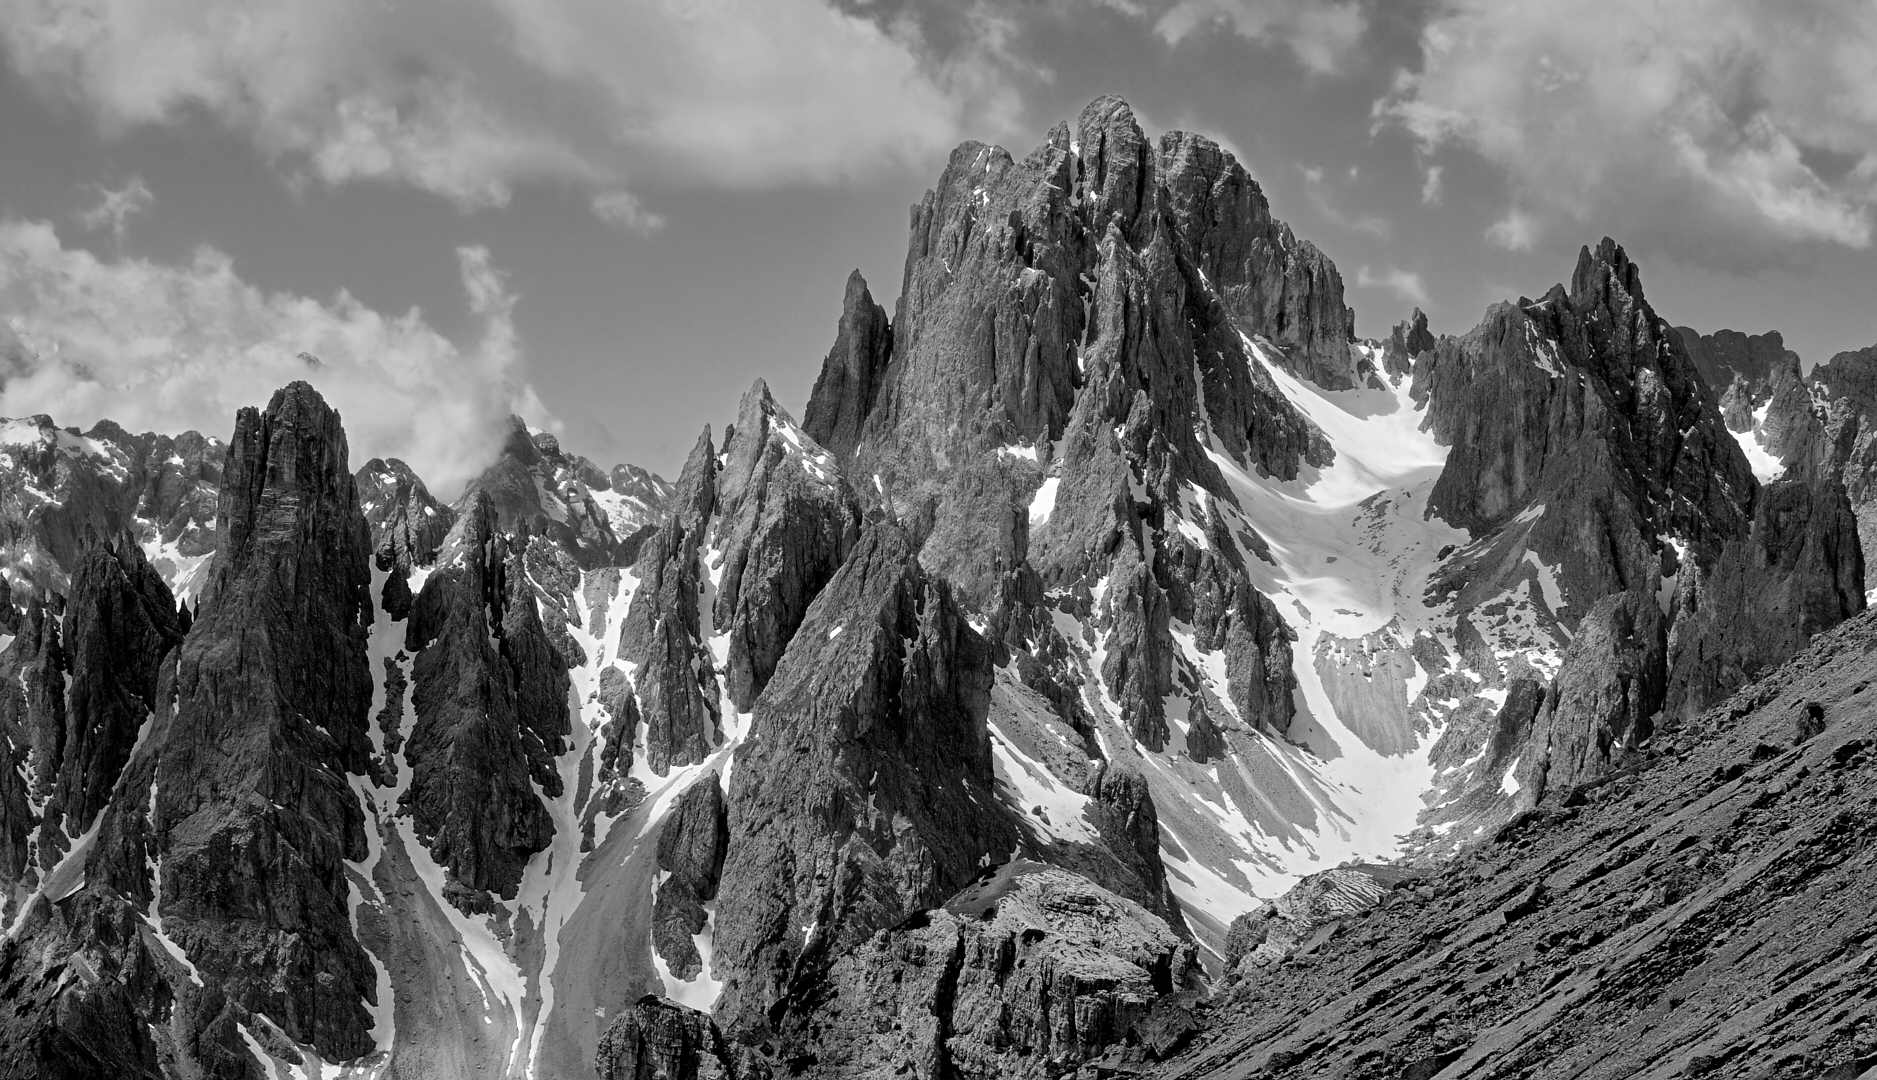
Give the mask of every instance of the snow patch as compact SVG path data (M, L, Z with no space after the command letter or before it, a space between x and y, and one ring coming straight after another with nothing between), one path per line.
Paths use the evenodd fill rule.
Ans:
M1763 483L1770 483L1783 475L1785 468L1778 458L1767 449L1759 438L1771 406L1770 398L1753 412L1753 424L1749 432L1730 432L1743 452L1755 476Z
M1033 529L1047 522L1052 514L1060 479L1052 476L1044 479L1033 496L1028 511L1030 524Z

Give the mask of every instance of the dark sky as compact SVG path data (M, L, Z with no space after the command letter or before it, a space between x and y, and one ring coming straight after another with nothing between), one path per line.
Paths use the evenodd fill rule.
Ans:
M1098 93L1124 95L1152 134L1177 127L1206 132L1234 151L1264 186L1276 213L1337 261L1363 335L1380 335L1418 303L1438 332L1463 333L1493 301L1540 293L1569 274L1579 247L1613 234L1643 263L1647 295L1666 319L1706 329L1778 330L1809 363L1877 340L1877 265L1870 248L1877 167L1877 7L1861 0L1307 3L1300 0L1032 0L1022 3L781 0L410 0L393 5L313 0L77 0L56 6L0 0L0 317L0 415L50 411L59 422L228 430L234 410L291 378L310 377L345 412L355 455L404 455L447 494L488 457L503 414L517 409L604 465L627 459L672 475L702 424L720 428L756 376L798 412L832 338L846 272L858 266L889 309L898 292L908 213L958 141L978 138L1024 153Z

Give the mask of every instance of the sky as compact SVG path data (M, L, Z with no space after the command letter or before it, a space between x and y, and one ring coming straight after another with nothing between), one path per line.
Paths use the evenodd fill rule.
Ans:
M1465 333L1492 302L1539 294L1569 276L1579 247L1613 235L1642 264L1647 297L1665 319L1701 329L1778 330L1808 364L1877 342L1877 4L1853 0L514 0L0 0L0 413L227 435L236 409L307 377L344 413L354 458L403 456L447 498L494 457L507 414L518 413L604 466L627 460L672 476L703 425L719 430L758 376L798 415L832 340L847 272L858 267L889 311L898 295L910 208L935 181L952 146L971 138L1025 153L1100 93L1126 97L1151 136L1176 127L1212 135L1260 180L1276 214L1337 262L1362 335L1380 336L1419 305L1437 333Z

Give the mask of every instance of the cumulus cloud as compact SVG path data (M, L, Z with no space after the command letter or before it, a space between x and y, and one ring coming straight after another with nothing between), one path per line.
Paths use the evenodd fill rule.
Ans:
M994 39L933 55L912 19L883 22L815 0L657 0L404 0L395 4L331 3L326 0L74 0L0 0L0 43L16 71L43 94L78 104L109 132L172 121L201 111L240 131L285 168L331 183L375 179L415 185L467 207L503 205L517 183L544 178L584 185L597 195L595 210L617 221L633 185L699 180L741 187L836 180L898 161L921 161L956 142L966 116L979 124L1009 109Z
M1509 251L1530 251L1537 237L1539 228L1537 219L1518 208L1513 208L1487 228L1485 236L1488 242Z
M103 185L92 185L101 197L97 205L76 215L81 225L90 230L107 229L119 244L124 240L128 218L149 209L155 198L139 175L132 175L122 188L112 189Z
M626 231L643 235L648 235L663 228L665 220L662 216L647 209L639 199L628 191L616 190L597 195L592 201L593 212L604 221Z
M1444 168L1439 165L1428 165L1423 167L1423 178L1421 192L1422 202L1427 205L1437 205L1440 201L1443 185Z
M1493 240L1511 246L1529 239L1542 218L1594 222L1674 254L1749 266L1791 256L1808 245L1870 246L1877 194L1877 7L1864 0L1677 0L1648 4L1615 0L1563 5L1544 0L1444 0L1422 31L1422 70L1400 73L1390 94L1376 103L1377 118L1412 131L1428 153L1448 146L1468 148L1505 169L1527 223L1495 226Z
M344 416L354 468L374 456L401 456L446 498L495 458L511 411L542 423L546 412L525 380L512 315L515 298L484 247L459 248L459 273L482 332L476 342L462 348L433 329L416 309L391 317L372 310L344 291L327 301L259 289L239 278L228 255L203 247L188 265L169 265L128 257L105 260L63 244L50 224L0 219L0 401L0 415L50 414L61 425L87 426L107 416L133 431L195 429L226 438L238 407L265 404L275 389L296 378L311 381Z
M1423 308L1429 306L1429 298L1420 274L1398 268L1386 267L1379 272L1372 272L1367 264L1358 269L1357 285L1361 287L1378 287L1390 289L1403 298Z
M1165 40L1175 44L1201 28L1222 26L1250 40L1280 44L1289 48L1307 70L1325 75L1342 69L1359 44L1368 22L1359 5L1350 0L1180 0L1158 16L1155 29Z

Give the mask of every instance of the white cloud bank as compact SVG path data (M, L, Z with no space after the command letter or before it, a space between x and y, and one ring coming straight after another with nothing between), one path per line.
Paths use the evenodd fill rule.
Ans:
M594 197L595 212L622 227L644 231L658 219L624 191L645 181L698 179L736 187L836 180L890 163L938 156L956 142L966 117L981 128L1015 108L993 65L975 62L970 47L942 60L930 58L912 21L883 24L814 0L146 0L0 0L0 43L13 67L42 94L79 105L107 131L170 123L200 110L239 131L284 167L333 183L364 179L409 183L469 207L503 205L517 183L540 179L575 184Z
M47 223L0 220L0 415L50 414L58 424L85 427L106 416L133 431L177 432L191 428L226 439L241 405L265 405L274 390L296 378L311 382L343 416L354 469L374 456L401 456L445 499L495 458L510 412L541 422L545 411L523 377L511 312L515 300L483 247L459 248L459 271L483 332L473 346L462 349L430 327L416 309L399 316L383 316L343 291L327 302L259 289L241 280L227 255L203 247L188 266L169 266L135 258L99 259L83 249L67 248ZM298 356L303 352L319 358L316 368Z
M1599 0L1567 5L1548 0L1444 0L1422 31L1423 70L1401 73L1392 92L1376 104L1377 119L1409 129L1430 153L1444 145L1469 148L1507 170L1517 207L1489 237L1505 247L1527 246L1546 218L1598 223L1675 254L1748 266L1822 243L1863 249L1871 244L1877 183L1877 5L1865 0Z

